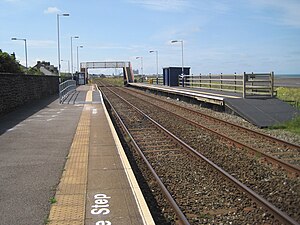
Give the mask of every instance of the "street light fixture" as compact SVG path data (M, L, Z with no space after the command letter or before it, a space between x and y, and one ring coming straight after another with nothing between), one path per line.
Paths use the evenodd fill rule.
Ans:
M77 39L80 37L78 36L71 36L70 40L71 38L71 67L72 79L73 81L73 48L72 39L75 38L73 39Z
M78 50L79 48L83 48L83 46L81 45L79 46L77 46L77 71L80 72L79 69L79 57Z
M151 53L155 52L156 54L156 65L157 69L156 67L157 71L157 79L158 77L158 51L156 50L150 50L149 53Z
M70 61L68 60L61 60L61 62L67 62L68 64L68 74L70 74Z
M24 41L25 45L25 51L26 65L26 69L28 69L28 65L27 54L27 43L26 39L18 38L13 37L13 38L10 39L13 40L20 40Z
M183 40L172 40L171 43L174 43L181 42L182 54L182 75L184 75L184 68L183 53Z
M143 57L142 56L139 56L135 58L137 59L141 59L141 72L142 74L141 75L143 76Z
M60 16L64 16L65 17L70 15L67 13L63 13L65 14L57 14L57 32L58 42L57 40L58 46L58 74L60 78L60 71L61 65L60 61L61 63L60 56L60 43L59 28L59 18Z

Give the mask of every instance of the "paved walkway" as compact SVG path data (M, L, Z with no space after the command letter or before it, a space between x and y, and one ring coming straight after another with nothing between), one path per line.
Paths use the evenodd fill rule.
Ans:
M11 125L2 123L6 121L13 120L18 113L11 114L1 120L1 126L3 133L0 137L0 160L0 224L42 224L46 222L51 225L56 224L89 224L101 225L106 224L154 224L150 213L141 193L117 136L105 108L101 103L100 95L96 87L82 86L78 91L80 95L80 101L75 104L60 104L56 101L43 105L26 118L20 119ZM54 194L56 203L50 207L50 199Z
M15 224L38 225L44 224L48 215L50 207L50 198L54 195L56 187L59 181L66 157L70 148L73 138L83 107L84 106L66 105L60 105L57 100L51 99L34 103L21 108L16 111L5 116L0 119L0 129L1 133L0 140L0 222L1 225Z

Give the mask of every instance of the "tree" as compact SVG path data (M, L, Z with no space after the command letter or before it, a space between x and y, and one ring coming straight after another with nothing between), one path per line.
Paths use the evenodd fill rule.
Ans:
M0 72L7 73L21 73L23 74L24 72L19 62L16 60L14 52L12 55L11 53L11 55L5 52L2 52L1 48L0 51Z
M28 75L44 75L40 70L35 67L29 67L29 68L27 72Z

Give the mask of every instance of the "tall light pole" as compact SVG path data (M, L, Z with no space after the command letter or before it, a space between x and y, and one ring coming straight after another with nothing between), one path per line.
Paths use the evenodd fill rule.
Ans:
M79 48L83 48L83 46L81 45L79 46L77 46L77 71L80 72L79 69L79 57L78 50Z
M71 36L70 40L71 38L71 67L72 79L73 81L73 47L72 40L73 38L77 39L80 37L78 36Z
M143 57L142 56L138 56L138 57L135 58L137 59L141 59L141 71L143 77Z
M26 39L18 38L13 37L13 38L10 39L13 40L20 40L24 41L25 45L25 51L26 65L26 69L28 69L28 65L27 54L27 43Z
M68 64L68 72L70 75L70 61L68 60L61 60L61 62L67 62Z
M60 56L60 43L59 28L59 17L62 16L69 16L69 14L67 13L63 13L65 14L57 14L57 32L58 42L57 40L58 46L58 74L60 77L60 71L61 65L60 61L61 63Z
M183 54L183 40L172 40L171 43L174 43L181 42L182 52L182 75L184 75L184 67Z
M156 54L156 65L157 75L157 79L158 77L158 51L156 50L150 50L149 53L151 53L155 52Z

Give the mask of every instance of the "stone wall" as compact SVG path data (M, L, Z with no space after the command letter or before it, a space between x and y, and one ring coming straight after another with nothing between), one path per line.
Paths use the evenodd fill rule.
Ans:
M51 95L58 94L58 89L59 83L58 76L49 76L27 75L3 74L0 74L0 115L2 115L17 108L18 107L33 100L40 99Z

